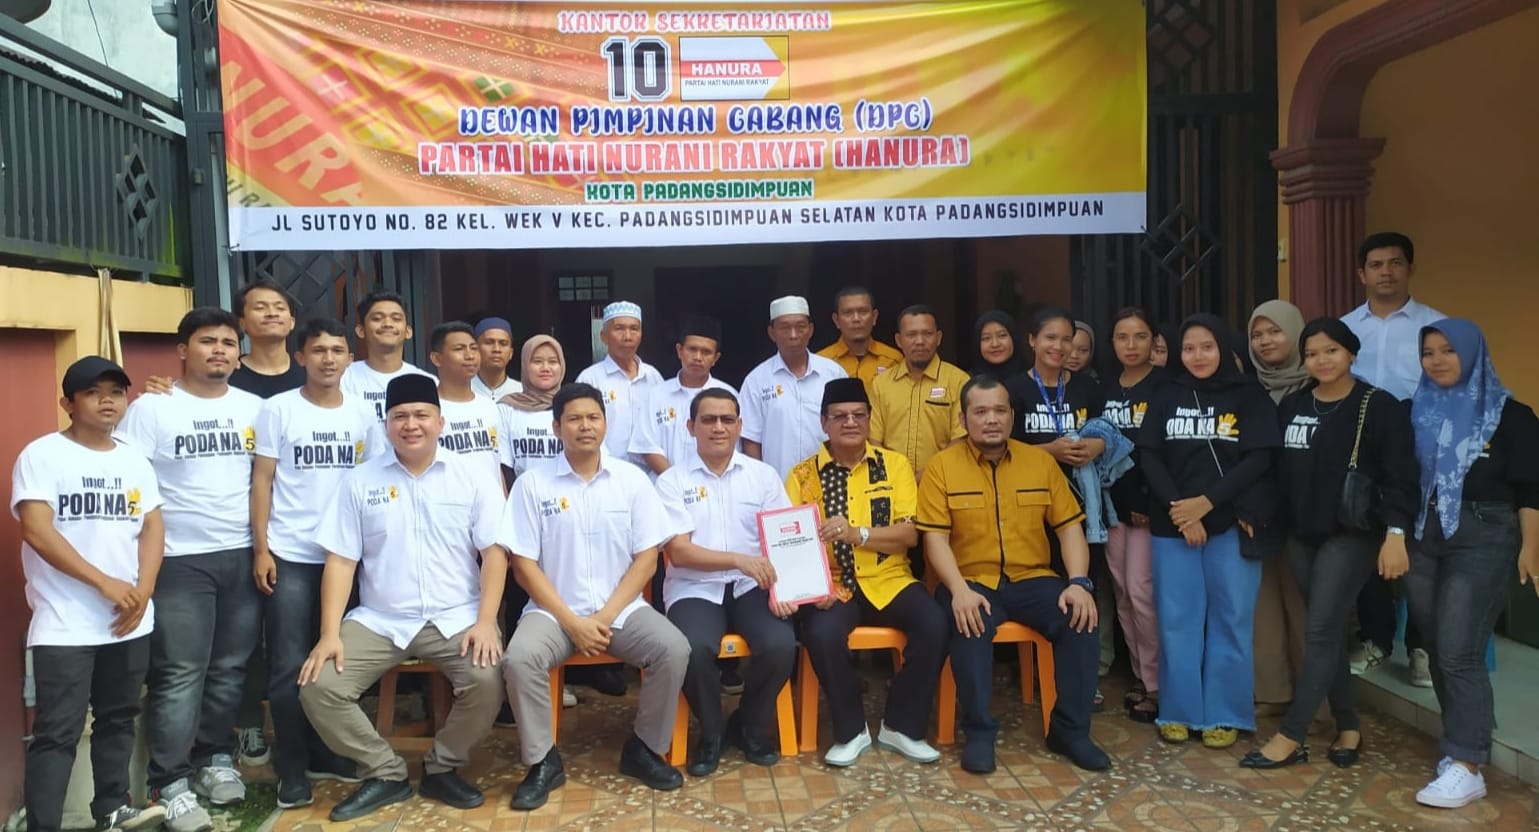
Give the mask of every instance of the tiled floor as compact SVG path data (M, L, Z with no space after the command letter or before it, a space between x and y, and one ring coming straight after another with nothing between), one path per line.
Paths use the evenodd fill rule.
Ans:
M1096 718L1093 734L1116 760L1109 773L1087 774L1041 748L1039 716L1025 712L1002 674L995 708L1005 725L999 744L997 774L982 778L959 770L953 747L938 765L919 766L890 753L871 751L852 769L838 770L822 766L819 755L805 754L768 769L750 765L730 751L716 775L688 781L681 791L659 794L616 774L618 748L627 734L633 696L617 700L592 695L567 715L561 747L570 780L544 808L530 814L511 811L506 805L524 770L516 758L516 729L497 729L467 772L487 793L487 805L465 813L417 798L351 824L326 824L325 814L351 787L328 783L318 789L316 805L280 815L276 830L574 830L744 830L1061 830L1354 830L1536 830L1536 791L1499 772L1488 775L1489 798L1461 811L1421 810L1413 801L1437 758L1433 741L1386 716L1368 714L1364 763L1339 771L1323 759L1329 736L1312 738L1320 760L1273 773L1240 769L1236 762L1252 744L1248 737L1226 751L1161 744L1150 727L1129 722L1118 711ZM1107 686L1109 706L1120 702L1120 693ZM879 713L873 700L867 713Z

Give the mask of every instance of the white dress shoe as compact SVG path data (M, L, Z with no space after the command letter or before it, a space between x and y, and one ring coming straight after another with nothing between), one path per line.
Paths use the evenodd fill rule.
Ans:
M860 756L872 746L872 740L868 729L863 728L859 735L847 742L834 745L825 755L824 762L828 765L838 767L847 767L853 765Z
M938 761L941 756L940 752L923 740L916 740L889 728L884 721L880 728L876 743L881 747L893 751L914 762L926 764Z

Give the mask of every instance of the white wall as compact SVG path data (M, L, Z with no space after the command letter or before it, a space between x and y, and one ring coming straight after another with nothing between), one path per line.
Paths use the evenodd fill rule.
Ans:
M177 80L176 41L157 26L150 12L150 0L90 0L53 0L49 12L27 25L32 29L108 66L174 99L178 95ZM99 26L101 42L96 35ZM94 26L91 12L94 6Z

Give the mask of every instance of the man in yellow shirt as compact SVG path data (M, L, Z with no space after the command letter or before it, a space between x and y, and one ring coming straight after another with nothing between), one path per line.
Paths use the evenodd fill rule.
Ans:
M903 361L903 355L891 346L873 339L872 332L880 315L870 291L864 287L853 286L840 289L835 296L835 311L832 317L835 327L840 333L840 338L816 354L837 362L850 377L858 378L864 383L869 396L874 380Z
M897 337L905 359L900 366L881 374L869 385L872 400L871 443L900 452L912 462L917 476L921 476L929 460L938 452L966 435L961 419L960 392L970 377L965 371L940 359L937 353L942 337L933 310L926 305L906 307L900 314Z
M903 631L907 640L902 667L894 677L876 743L921 764L937 762L940 753L924 741L939 673L944 660L947 625L943 610L912 575L907 552L919 539L914 524L916 488L911 466L901 454L869 444L870 404L863 384L856 378L829 380L824 389L821 411L822 426L829 438L816 454L794 466L785 483L793 505L816 504L824 519L818 531L827 548L836 594L816 604L804 605L798 613L801 637L830 706L835 743L824 758L829 766L851 766L872 744L847 637L859 625L887 626Z
M950 651L966 742L960 759L963 770L984 774L995 770L994 743L999 723L988 713L993 675L993 638L999 623L1013 620L1037 631L1053 643L1057 699L1045 745L1086 770L1105 770L1111 761L1090 737L1090 714L1096 686L1099 650L1094 585L1087 576L1090 554L1081 524L1084 515L1056 461L1042 450L1009 438L1014 416L1008 393L999 381L985 375L969 380L960 394L967 441L948 448L932 458L919 489L917 526L923 533L928 563L942 585L937 597L954 619ZM1049 527L1057 534L1068 578L1055 574L1050 565Z

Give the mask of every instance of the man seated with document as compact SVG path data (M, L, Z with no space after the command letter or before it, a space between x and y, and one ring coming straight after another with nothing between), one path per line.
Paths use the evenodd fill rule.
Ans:
M924 740L945 651L948 624L941 608L913 575L907 553L917 541L915 480L910 461L900 454L869 444L871 407L864 384L857 378L828 381L822 397L821 423L828 438L817 454L796 464L786 479L786 489L794 505L814 504L824 517L818 529L834 579L834 595L801 607L797 616L816 676L829 700L835 743L824 757L829 766L850 766L873 744L861 703L858 678L847 638L856 625L885 626L901 630L907 638L902 667L894 678L876 743L919 763L934 763L941 755Z
M691 653L682 693L701 726L685 772L700 778L717 770L725 740L741 750L750 763L772 767L781 757L773 741L776 698L792 672L798 644L789 618L797 607L789 600L771 597L778 575L761 546L760 513L791 507L775 469L736 450L742 427L738 400L730 389L707 388L691 400L686 426L698 450L659 476L656 484L675 534L666 547L669 563L662 589L667 616L689 640ZM722 637L729 632L745 638L749 651L742 695L737 712L723 726L720 675L716 662ZM827 595L826 576L819 594Z

